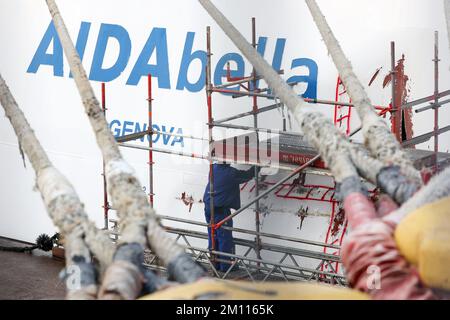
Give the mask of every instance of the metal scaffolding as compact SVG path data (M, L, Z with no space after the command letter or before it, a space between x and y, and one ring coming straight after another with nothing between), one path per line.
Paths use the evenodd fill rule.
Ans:
M213 155L212 152L215 143L212 130L214 126L230 129L249 130L254 132L256 137L256 164L260 164L260 142L259 131L274 132L274 129L262 129L258 127L258 114L275 109L283 106L278 103L262 108L258 108L258 98L276 99L270 92L269 88L263 89L258 88L258 77L254 68L250 76L236 77L231 77L229 63L227 66L226 83L220 85L214 86L211 80L211 32L210 27L207 27L206 35L207 39L207 49L206 54L207 58L206 69L206 90L208 110L208 128L210 148L209 160L210 168L209 182L211 187L210 193L211 193L210 199L214 198L213 188L214 182L214 178L212 174L212 167L214 158L217 154ZM260 227L260 200L275 190L278 192L284 188L283 183L298 174L308 166L314 163L320 157L316 156L312 160L301 166L286 177L261 194L259 193L260 189L260 180L258 176L258 171L255 167L255 186L251 189L254 193L254 199L243 206L221 221L215 222L214 217L214 207L211 203L211 221L209 226L212 238L217 229L221 228L225 228L224 224L254 204L255 220L255 234L253 250L256 256L256 268L260 272L261 262L263 264L268 262L261 259L261 255L262 245ZM234 98L247 96L252 98L252 110L219 120L214 120L212 110L212 93L221 93L230 95ZM253 116L253 126L239 126L228 124L229 121L238 119L247 116ZM252 39L252 47L257 48L256 37L256 21L253 17L251 21ZM286 120L283 116L283 130L275 130L280 135L288 134L286 135L301 136L297 133L290 133L286 132ZM215 259L215 254L214 241L212 241L212 247L210 251L210 257L213 262ZM222 159L226 162L232 162L236 161L236 154L233 159L227 159L225 150ZM322 198L317 201L328 201L332 202L332 213L335 209L336 202ZM317 99L308 99L307 101L313 103L318 103ZM324 264L323 259L319 264L322 272ZM323 102L335 105L335 101L323 101ZM238 85L239 89L229 89L229 87ZM322 250L326 252L326 243ZM280 263L282 263L286 257L285 255ZM324 278L323 273L319 277ZM245 162L249 163L247 157ZM327 265L331 265L329 261Z
M148 74L148 125L147 130L115 138L120 146L148 151L149 181L149 203L154 206L153 171L154 161L152 152L157 152L207 160L209 164L210 201L211 219L209 224L190 220L160 215L161 221L173 221L187 226L183 228L176 228L163 225L167 232L176 235L177 241L183 241L193 258L207 266L215 276L226 279L230 277L230 271L237 264L245 271L244 277L256 281L278 278L285 280L315 280L333 284L346 285L345 277L339 274L339 252L347 227L345 215L339 203L334 197L334 188L320 185L308 185L302 182L301 175L306 173L331 176L326 169L313 167L320 159L319 155L314 154L302 163L292 164L274 164L261 163L259 156L260 144L259 132L270 132L286 137L302 138L299 133L286 130L286 117L283 117L282 130L261 128L258 122L258 115L282 107L281 102L262 107L258 107L258 98L277 100L268 88L258 89L258 81L262 78L253 70L250 76L232 77L228 63L226 76L227 82L219 85L213 85L211 75L211 30L209 25L206 29L206 90L208 139L189 135L163 132L168 136L181 137L210 143L208 155L183 152L154 147L152 141L152 134L162 133L152 127L152 77ZM396 107L395 54L395 45L391 42L391 53L392 69L390 73L392 88L392 103L388 106L376 106L380 116L391 114L392 130L405 147L428 141L433 136L435 140L434 157L435 173L438 168L438 158L444 161L442 165L450 165L450 158L439 152L438 135L450 130L450 126L438 128L438 109L450 100L437 100L450 94L450 90L438 92L438 70L437 31L435 37L435 83L434 94ZM261 232L260 214L261 214L260 200L271 193L280 198L322 202L331 204L330 217L325 242L312 241ZM231 163L248 164L263 167L272 167L290 172L278 182L268 183L260 180L255 169L255 183L250 192L254 192L254 198L223 220L215 222L214 215L214 187L213 164L215 160ZM232 158L222 157L213 152L216 145L225 141L215 141L213 134L214 127L254 132L256 137L257 158L253 160ZM236 245L245 248L245 253L241 255L218 252L213 240L210 250L193 246L188 239L208 239L208 233L190 230L189 227L194 225L209 228L212 238L220 227L237 233L255 236L253 241L234 237ZM431 109L435 112L434 130L430 133L406 140L402 139L402 111L429 101L434 101L431 105L417 109L416 113ZM309 103L328 105L334 107L334 123L341 128L345 134L353 137L361 128L351 131L350 125L352 102L345 97L345 87L338 76L335 101L304 98ZM223 93L234 98L251 97L253 109L215 121L213 115L212 93ZM255 230L249 230L223 225L228 221L253 205L255 214ZM107 186L104 178L104 210L105 228L108 229L108 221L113 224L111 234L114 240L118 238L119 232L116 220L108 218L108 211L113 209L108 202ZM220 261L219 256L231 257L232 262L228 270L224 273L217 272L213 262ZM253 116L253 126L234 125L228 122L248 116ZM149 136L148 147L125 143L145 136ZM298 182L310 190L304 195L291 195ZM281 256L275 262L262 258L261 251L277 253ZM257 48L256 35L256 21L253 17L251 21L252 45ZM305 259L316 264L316 268L303 267L295 258ZM150 268L161 270L154 255L147 263ZM322 188L325 192L319 197L314 197L311 193L312 188ZM102 108L106 114L105 84L102 83ZM270 243L271 239L284 240L293 246L287 246ZM335 228L336 222L342 227L338 234ZM285 183L298 175L297 182ZM260 193L262 184L267 188ZM302 221L304 217L300 211L299 216ZM375 195L377 190L373 189L371 194ZM253 252L256 258L248 256ZM237 90L229 87L239 86ZM262 242L262 238L269 240Z
M420 113L429 110L434 110L434 120L433 131L423 134L402 142L403 147L408 147L413 146L428 141L432 138L434 139L434 147L433 149L434 155L433 159L434 163L432 174L435 174L450 164L450 159L448 159L448 153L439 152L439 135L444 133L450 130L450 125L439 128L439 109L450 102L450 99L438 100L449 95L450 95L450 90L439 92L439 49L438 51L439 44L438 31L434 31L434 56L432 60L434 67L434 91L432 95L409 102L399 107L399 109L404 110L408 108L415 107L428 102L428 106L421 107L416 109L414 113Z

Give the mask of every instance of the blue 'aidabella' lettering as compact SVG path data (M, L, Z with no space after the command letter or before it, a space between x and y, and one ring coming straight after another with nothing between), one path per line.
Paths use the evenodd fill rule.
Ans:
M309 70L309 75L293 76L288 79L287 82L299 82L299 83L303 82L307 83L307 87L306 91L301 95L305 98L311 98L313 99L317 97L317 87L318 67L316 63L311 59L305 58L293 59L291 66L291 70L297 67L304 66Z
M111 81L119 77L128 65L131 52L132 44L130 37L126 29L119 25L101 23L99 32L94 52L89 76L90 80L106 82ZM170 89L171 85L169 69L168 50L166 28L154 27L151 32L125 84L136 86L142 77L149 74L158 79L158 88ZM196 32L187 32L175 89L197 92L203 89L205 85L206 52L202 50L192 51ZM53 67L53 76L64 77L63 50L56 31L51 21L28 67L27 73L36 73L41 65ZM304 67L309 70L307 75L295 75L289 78L287 82L297 82L306 83L307 87L302 96L309 98L317 98L317 88L318 66L314 60L307 58L298 58L291 61L291 70L300 67ZM214 72L213 80L216 85L220 85L227 73L226 66L228 62L234 62L237 66L230 70L230 76L235 77L243 77L245 73L245 64L242 55L232 52L224 55L218 60ZM76 48L82 60L84 55L90 30L91 23L82 21L80 26L76 44ZM111 67L104 69L103 64L106 54L109 39L115 39L119 45L119 53L117 59ZM272 67L280 71L286 42L286 38L277 38L274 53L272 60ZM195 77L188 77L190 66L194 60L199 60L201 64L201 72ZM268 37L259 37L257 50L264 58ZM150 59L154 53L156 57L156 64L149 64ZM228 88L234 90L239 90L239 86ZM252 90L253 83L250 83L250 90ZM260 84L258 80L256 87ZM123 130L128 130L126 126ZM48 53L51 48L52 52Z
M63 77L63 54L62 47L60 42L55 28L53 22L50 23L39 45L27 70L27 73L36 73L40 66L43 65L53 66L53 76ZM51 43L53 43L53 53L48 55L47 51Z
M106 82L116 79L123 71L127 65L131 52L131 41L127 31L122 26L110 24L101 24L96 46L95 48L89 79L97 81ZM116 61L110 68L105 69L101 66L104 60L108 42L111 37L117 40L119 44L119 54Z
M80 57L81 62L82 61L84 56L86 46L90 29L91 23L87 22L82 22L81 24L76 43L76 49ZM68 77L72 78L72 73L70 72ZM59 37L58 40L59 42Z
M236 69L230 69L230 77L243 77L245 72L245 65L242 56L237 53L228 53L221 57L216 66L214 74L214 82L216 86L222 84L222 77L226 77L227 73L226 66L228 62L233 61L236 63L237 67ZM228 87L229 90L235 90L239 91L240 86L238 85L234 87Z
M202 50L198 50L194 52L192 52L194 37L195 39L195 32L188 32L186 38L185 45L183 51L176 89L178 90L182 90L186 89L191 92L197 92L202 90L205 84L206 74L204 71L206 66L207 59L206 52ZM191 62L197 59L201 62L201 70L197 81L191 84L188 79L188 70Z
M141 77L150 74L154 77L158 77L158 87L163 88L170 89L170 82L169 69L166 28L153 28L153 29L134 67L127 81L127 85L137 85ZM148 62L154 50L156 53L156 58L157 60L156 65L149 65Z

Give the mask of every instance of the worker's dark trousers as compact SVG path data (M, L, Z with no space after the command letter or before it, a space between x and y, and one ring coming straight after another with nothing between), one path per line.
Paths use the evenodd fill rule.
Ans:
M235 252L235 248L231 230L226 230L221 227L215 230L215 250L218 251L234 254ZM229 208L214 208L214 217L215 223L217 223L225 218L230 215L231 212ZM218 261L215 266L219 270L225 272L230 268L230 262L224 262ZM211 216L209 207L205 209L205 214L206 222L209 224L211 220ZM211 231L208 227L208 244L210 250L212 247ZM231 227L233 226L232 219L231 219L221 226L226 226ZM230 261L232 258L218 255L217 258L223 260Z

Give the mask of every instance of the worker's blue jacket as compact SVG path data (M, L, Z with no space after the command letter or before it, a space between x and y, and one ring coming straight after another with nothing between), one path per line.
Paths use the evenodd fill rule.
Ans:
M239 170L232 167L228 164L213 164L213 174L214 196L213 203L214 207L231 208L236 210L239 209L241 205L240 200L240 189L239 185L248 181L254 177L255 169L253 167L248 170ZM205 204L205 209L209 211L210 205L210 196L209 192L210 186L209 180L204 193L203 200Z

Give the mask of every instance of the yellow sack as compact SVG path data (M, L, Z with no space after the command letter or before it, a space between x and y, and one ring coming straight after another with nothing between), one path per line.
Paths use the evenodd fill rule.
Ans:
M422 281L428 286L441 289L450 290L450 196L440 200L424 206L407 215L399 224L396 228L395 233L395 240L400 251L408 261L417 267Z
M175 299L186 299L190 300L197 299L217 299L222 300L226 299L235 300L266 300L271 299L276 300L280 299L285 300L331 300L354 300L369 299L369 296L361 292L347 288L313 283L295 282L288 283L282 282L277 282L255 283L244 281L218 280L219 279L208 278L193 283L171 287L142 297L143 300L151 300L158 299L162 300Z

